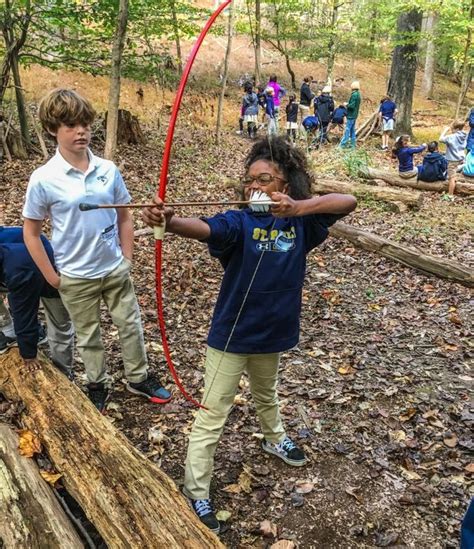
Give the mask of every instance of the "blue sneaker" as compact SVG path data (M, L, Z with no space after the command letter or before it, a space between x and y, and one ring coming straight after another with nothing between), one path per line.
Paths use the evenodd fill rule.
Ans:
M211 504L210 499L190 499L191 506L198 517L203 524L213 532L217 535L220 531L220 524L217 519Z
M150 373L145 381L137 383L127 382L127 390L132 393L142 396L154 403L159 404L163 404L169 402L172 397L170 392L166 390L156 378Z
M286 463L293 466L302 466L308 461L303 451L299 448L296 445L287 435L280 443L276 444L268 442L264 439L262 442L262 449L266 452L276 456L283 460Z

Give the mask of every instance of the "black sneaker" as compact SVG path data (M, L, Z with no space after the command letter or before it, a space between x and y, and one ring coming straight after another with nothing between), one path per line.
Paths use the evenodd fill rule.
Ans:
M4 353L11 347L17 346L17 341L16 337L11 337L7 336L2 332L0 330L0 354Z
M157 379L150 373L145 381L138 383L127 382L127 390L133 393L144 397L156 404L163 404L169 402L171 399L171 393L165 389Z
M109 397L109 391L107 387L102 383L89 383L87 386L88 390L88 394L89 398L94 405L101 414L104 414L106 406L107 401Z
M47 333L46 329L44 325L40 324L39 326L38 337L38 345L41 345L47 342L48 340Z
M210 499L190 499L190 501L192 508L203 524L213 532L217 535L220 531L220 524L217 519L211 504Z
M262 442L262 449L266 452L276 456L283 460L286 463L293 466L302 466L307 462L307 458L302 450L298 448L290 438L286 436L281 443L275 444L268 442L264 439Z

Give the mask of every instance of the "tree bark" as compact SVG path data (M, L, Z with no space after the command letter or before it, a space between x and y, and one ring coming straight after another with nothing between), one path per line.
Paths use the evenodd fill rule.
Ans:
M457 262L429 255L424 253L418 249L405 246L399 244L371 233L337 221L330 229L331 236L347 239L355 245L363 249L375 252L383 256L398 262L408 267L412 267L425 274L432 275L455 282L468 287L474 287L474 271L468 267Z
M423 96L429 99L432 98L433 92L433 83L435 68L435 36L438 17L438 13L430 12L426 21L426 26L425 31L427 35L426 42L426 52L423 78L421 88L421 92Z
M82 392L63 375L42 355L42 369L25 375L23 362L17 350L12 349L0 359L0 390L8 400L24 402L23 422L40 439L57 471L62 474L64 486L80 505L109 547L116 549L168 547L173 548L223 548L217 537L199 521L171 479L133 447L123 435L99 412Z
M412 208L420 208L423 200L422 193L413 191L393 189L389 187L378 187L374 185L370 185L359 183L342 181L317 179L312 186L312 191L319 194L340 193L354 194L355 196L368 197L390 203L396 203L400 202Z
M41 477L35 462L30 458L23 457L18 452L18 436L6 425L0 424L0 539L4 548L9 549L52 547L60 549L79 549L83 544L48 485Z
M471 5L468 29L467 30L466 42L463 57L461 84L456 107L455 116L458 119L462 104L465 98L472 79L472 70L473 64L471 48L472 48L472 22L474 15L474 0L471 0Z
M221 91L219 98L217 117L215 139L217 146L220 142L220 133L222 121L222 115L229 69L229 64L232 47L233 27L233 4L231 3L229 8L228 21L228 37L224 63L222 84Z
M339 0L333 0L332 5L331 21L329 42L327 50L328 52L326 82L329 86L333 77L333 72L336 54L337 24L338 20Z
M389 172L372 168L368 168L361 173L361 175L370 179L380 179L392 185L403 187L407 187L420 190L425 190L439 192L444 192L448 190L448 181L430 182L426 182L408 179L403 179L393 172ZM455 192L456 194L465 195L474 195L474 179L472 184L464 179L462 180L458 178L456 183Z
M396 124L396 132L399 133L412 135L411 120L413 96L417 64L417 49L418 35L421 28L422 18L422 13L415 10L406 13L402 13L398 16L397 25L397 44L393 52L392 58L391 71L388 91L397 105L398 113Z
M255 0L255 76L257 84L262 84L261 65L261 54L262 50L261 45L261 4L260 0Z
M178 19L177 17L175 0L170 0L170 6L172 17L173 30L174 34L177 56L178 64L178 68L179 74L182 74L183 69L182 58L181 46L180 42L179 29Z
M120 0L116 34L113 45L112 51L111 68L110 83L108 103L108 112L104 156L106 159L113 160L115 154L117 143L118 113L120 97L121 77L121 63L125 40L128 17L128 0Z

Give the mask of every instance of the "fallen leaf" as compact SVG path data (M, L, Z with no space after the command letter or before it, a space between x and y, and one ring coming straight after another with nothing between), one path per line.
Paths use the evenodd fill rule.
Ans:
M238 484L234 484L236 483L228 485L224 488L223 487L223 491L227 493L232 493L237 494L241 493L241 486Z
M404 422L408 421L417 413L417 409L412 407L410 407L403 413L399 416L400 421Z
M232 513L229 511L223 510L221 510L217 512L216 517L218 521L225 522L231 517Z
M36 453L41 453L41 444L38 438L30 431L26 429L23 429L18 432L19 436L19 442L18 446L20 455L31 458Z
M358 489L355 487L350 487L350 486L345 488L345 492L355 498L359 503L363 503L363 499L357 494L354 492Z
M454 434L451 435L443 439L444 444L450 448L452 448L456 447L458 443L458 439L456 435Z
M274 544L270 545L270 549L294 549L296 546L294 542L290 540L280 540Z
M40 474L42 478L52 486L54 487L56 483L62 476L62 474L58 473L52 473L48 471L44 470L40 470Z
M272 523L268 520L265 520L260 523L260 528L259 528L262 535L266 537L277 537L278 532L278 528L276 524Z
M345 365L338 368L338 373L342 375L349 375L355 373L357 370L351 366L349 365Z
M466 465L465 470L466 472L470 473L474 473L474 463L469 463L471 464Z
M312 483L308 481L298 481L297 480L295 489L296 493L301 494L307 494L311 492L314 488L314 483Z
M248 402L246 398L241 395L237 394L234 398L234 405L238 406L242 406L247 404Z
M403 477L407 480L421 480L421 476L417 473L413 471L410 471L402 467L401 466L401 470Z

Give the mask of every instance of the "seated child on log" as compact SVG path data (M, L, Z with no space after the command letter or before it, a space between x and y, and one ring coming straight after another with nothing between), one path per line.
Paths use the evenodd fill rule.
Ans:
M405 179L413 178L418 176L418 170L414 167L413 156L424 151L426 148L426 143L418 147L410 147L410 135L401 135L396 140L393 148L392 149L392 158L397 158L399 163L399 176Z
M38 369L37 353L38 345L47 338L38 321L38 312L41 300L43 305L48 329L48 340L53 364L71 379L73 371L73 357L74 333L71 320L61 300L58 291L49 284L34 262L24 243L22 227L0 227L0 286L8 292L8 299L13 320L14 335L1 333L0 354L12 346L18 345L19 352L28 370ZM50 244L44 235L40 235L41 241L49 261L54 264L53 252Z
M253 146L245 161L245 174L242 180L243 195L247 201L257 192L263 192L276 203L269 211L256 213L250 208L224 212L209 218L180 218L157 197L156 207L143 210L144 220L149 225L161 225L166 221L166 231L207 243L211 255L219 260L225 270L208 337L203 404L206 408L198 411L190 437L185 470L184 492L201 521L214 532L219 532L220 526L211 505L209 493L215 451L234 401L242 374L247 371L250 382L250 388L264 436L261 449L293 466L303 466L308 459L287 434L280 415L277 388L280 354L298 343L302 289L306 267L306 255L327 238L329 226L355 209L356 200L352 195L330 194L319 197L311 195L311 179L305 154L282 137L268 137Z
M448 193L452 195L454 193L456 182L456 174L461 165L463 164L465 155L464 152L467 142L467 133L464 131L465 123L464 119L455 121L449 126L445 128L440 136L439 140L446 145L446 158L448 162Z
M89 148L91 137L91 125L95 117L95 111L89 102L72 90L56 89L49 93L40 104L39 117L44 129L56 138L58 148L53 158L32 173L28 186L23 210L25 243L34 261L48 283L57 289L72 319L76 331L78 348L87 374L89 397L99 411L104 412L109 390L109 381L105 366L105 353L101 338L100 305L104 301L119 335L128 390L158 404L168 402L172 396L149 370L139 309L130 275L134 242L133 220L129 209L98 209L84 213L77 208L80 202L130 203L130 196L118 168L110 161L94 156ZM40 238L42 225L47 216L52 225L52 243L55 255L56 267L51 261Z
M427 145L428 152L423 159L423 164L418 166L417 165L418 175L418 180L426 182L445 181L447 177L447 173L448 163L445 157L438 150L438 141L432 141Z

